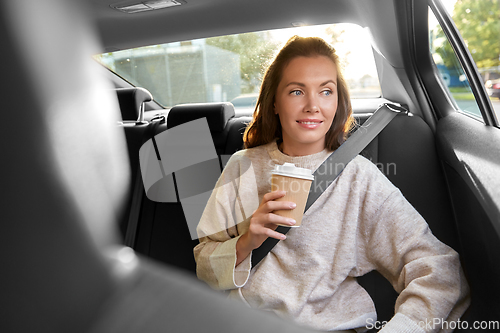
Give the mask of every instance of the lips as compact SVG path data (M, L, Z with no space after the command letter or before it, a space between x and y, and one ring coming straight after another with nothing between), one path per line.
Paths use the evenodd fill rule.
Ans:
M300 126L307 129L314 129L320 126L323 121L316 119L301 119L296 121L299 125Z

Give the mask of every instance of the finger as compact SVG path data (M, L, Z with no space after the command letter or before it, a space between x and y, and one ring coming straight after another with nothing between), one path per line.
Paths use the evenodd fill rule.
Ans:
M273 229L275 229L277 225L288 225L292 226L296 224L296 222L294 219L281 216L273 213L269 213L268 215L267 213L267 223L273 225Z
M296 221L292 218L284 217L271 212L266 214L261 214L257 216L253 216L250 222L249 231L254 234L261 234L265 233L264 228L269 228L275 230L278 225L285 225L292 226L296 224Z
M280 240L285 240L286 238L287 237L283 234L279 232L271 230L272 229L267 229L266 235L269 237L274 238Z
M286 192L281 190L277 190L277 191L270 192L265 194L263 198L262 203L263 203L280 198L284 196L285 196Z
M296 208L296 204L294 202L288 201L269 201L264 204L264 205L267 211L270 212L278 210L291 210L295 208Z

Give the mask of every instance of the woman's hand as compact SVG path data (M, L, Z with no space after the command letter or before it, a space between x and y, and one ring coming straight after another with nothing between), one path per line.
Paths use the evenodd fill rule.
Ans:
M287 201L275 201L285 195L285 191L274 191L264 195L263 199L259 207L254 213L250 219L250 225L248 231L240 237L236 245L236 251L237 257L236 266L247 257L252 251L252 250L257 248L269 237L281 240L286 239L286 236L274 230L280 225L286 225L293 226L296 222L292 219L283 217L273 213L273 211L280 210L293 209L297 206L295 203Z

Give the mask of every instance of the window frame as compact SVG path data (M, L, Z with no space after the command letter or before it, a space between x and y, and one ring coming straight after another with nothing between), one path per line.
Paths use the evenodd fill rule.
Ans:
M440 0L428 0L428 9L433 12L457 57L468 80L471 89L482 116L485 125L499 127L499 123L493 110L491 102L487 94L477 67L466 45L453 20ZM428 43L428 36L426 35L427 45L426 49L428 54L428 59L432 62L431 56ZM449 108L440 108L443 112L442 116L447 116ZM439 74L434 66L435 76ZM447 94L446 90L440 87L442 92ZM428 95L432 95L430 91ZM428 34L428 27L427 28L427 34ZM436 99L429 96L434 100Z

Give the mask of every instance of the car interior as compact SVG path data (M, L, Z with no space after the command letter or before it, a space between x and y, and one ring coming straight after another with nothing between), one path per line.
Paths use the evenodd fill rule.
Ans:
M405 106L411 114L397 116L361 153L377 165L396 166L398 171L382 170L426 220L435 236L458 252L471 290L471 305L463 317L467 322L500 320L500 191L500 128L479 74L465 45L439 0L326 0L304 1L182 0L160 1L76 0L21 1L7 0L0 5L1 65L5 83L2 90L6 112L14 109L16 118L2 122L4 220L1 262L4 267L0 330L7 332L192 332L198 330L210 332L306 332L310 330L230 302L197 279L193 249L199 241L190 237L174 173L170 175L163 190L171 199L166 202L151 200L145 191L139 156L141 146L160 133L198 118L206 118L222 172L229 157L243 147L243 134L252 113L240 114L229 101L184 103L165 107L157 103L149 90L121 78L94 60L93 55L150 45L271 29L291 28L297 21L313 25L332 23L354 23L369 30L380 84L380 96L352 100L353 114L359 126L383 103L390 102ZM460 110L445 89L429 53L427 20L429 9L435 14L455 49L473 91L480 113L475 117ZM393 315L397 293L381 274L373 272L357 279L374 300L379 321L388 321Z

